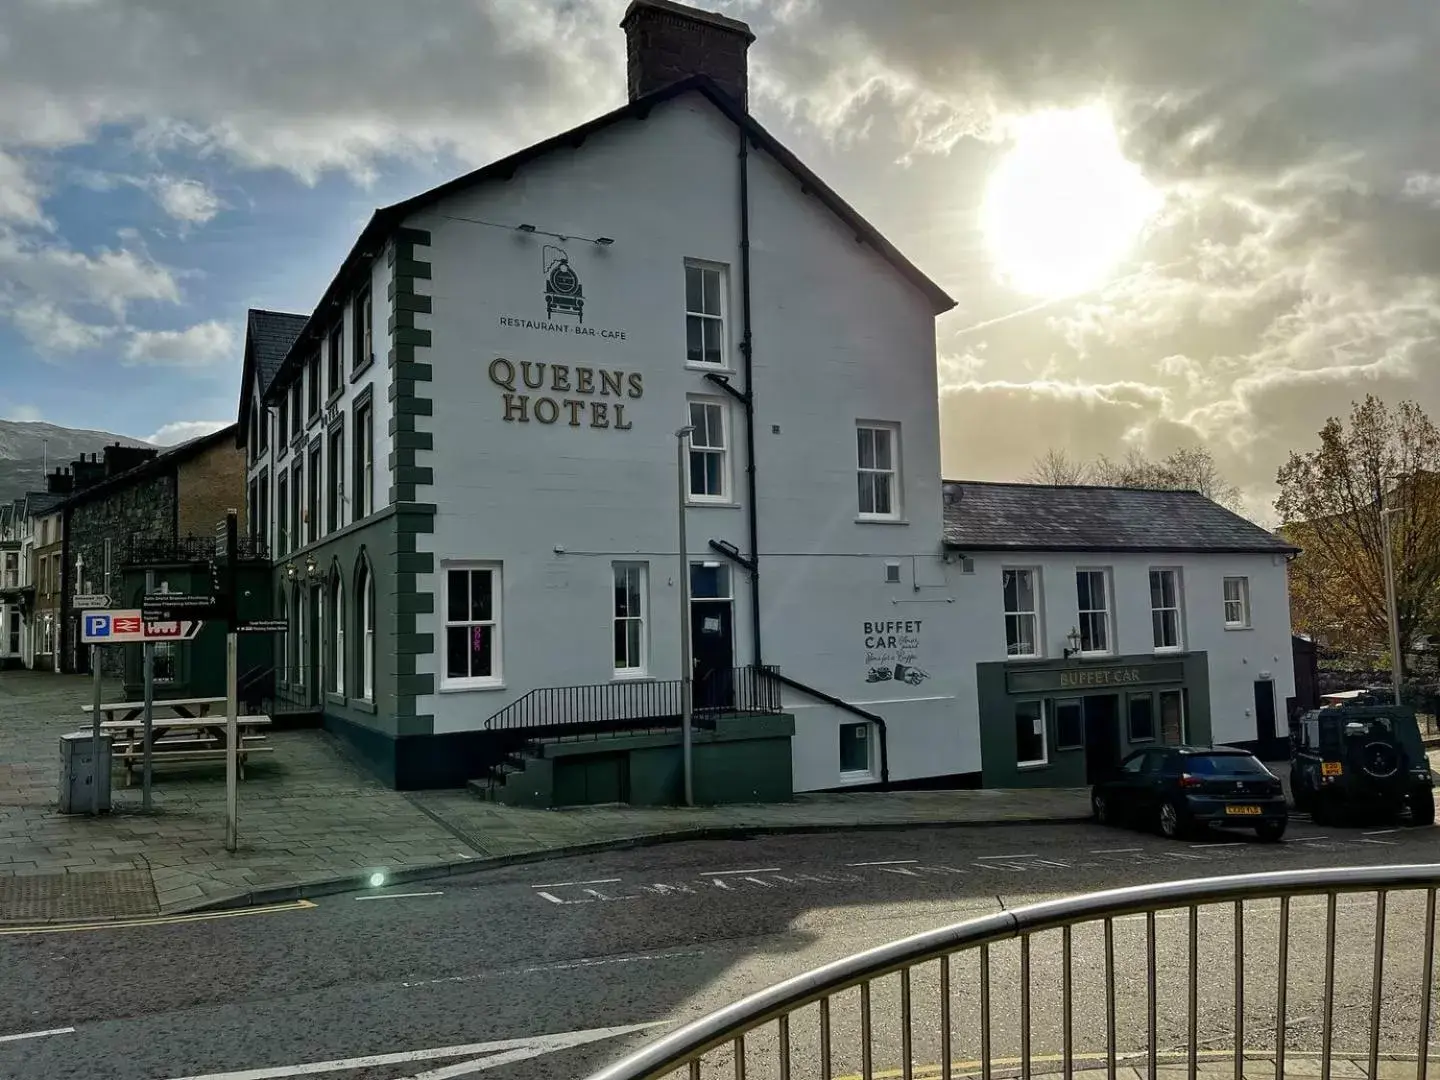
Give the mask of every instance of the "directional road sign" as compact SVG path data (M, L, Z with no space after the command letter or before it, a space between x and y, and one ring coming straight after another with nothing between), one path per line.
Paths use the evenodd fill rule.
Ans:
M219 613L219 601L215 597L207 595L173 594L149 594L142 598L142 611L146 621L172 621L213 617Z
M235 631L242 633L283 633L288 631L289 627L285 619L268 619L266 620L252 620L236 623Z
M132 609L101 612L90 612L82 615L82 642L89 644L111 644L153 641L187 641L195 638L205 623L195 620L145 621L141 611Z
M104 594L81 594L73 597L73 606L77 609L82 610L105 609L111 607L111 598Z

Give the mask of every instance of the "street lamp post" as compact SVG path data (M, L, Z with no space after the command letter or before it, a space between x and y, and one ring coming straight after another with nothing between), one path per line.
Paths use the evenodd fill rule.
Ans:
M690 629L690 569L689 565L686 514L688 490L687 448L695 427L686 425L675 432L677 440L677 472L679 575L681 661L681 712L683 781L685 806L693 806L693 759L692 755L693 673L692 647Z
M1396 706L1401 705L1402 691L1403 665L1400 650L1400 640L1394 568L1391 516L1399 512L1399 508L1384 508L1382 491L1381 519L1388 629L1389 633L1394 701Z

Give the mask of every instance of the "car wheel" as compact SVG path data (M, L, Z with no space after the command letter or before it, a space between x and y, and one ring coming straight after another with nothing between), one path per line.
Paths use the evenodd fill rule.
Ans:
M1183 810L1172 800L1168 800L1161 804L1159 812L1159 827L1161 834L1170 839L1176 839L1181 838L1186 834L1187 828Z
M1105 796L1099 792L1094 792L1092 796L1092 812L1094 819L1098 824L1107 825L1112 823L1110 810Z
M1430 826L1434 824L1436 807L1433 792L1426 790L1413 794L1410 800L1411 824L1415 826Z
M1271 843L1280 841L1285 833L1288 822L1284 820L1263 822L1256 826L1256 833L1259 840Z

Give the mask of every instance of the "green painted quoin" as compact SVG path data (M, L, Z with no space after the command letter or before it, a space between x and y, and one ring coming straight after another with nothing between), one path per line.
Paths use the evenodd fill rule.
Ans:
M435 574L434 554L418 550L417 537L434 532L435 504L421 500L434 486L433 468L427 463L434 448L434 433L418 429L417 418L433 416L433 403L428 391L433 369L427 360L431 341L431 329L416 326L416 316L432 312L432 296L416 292L416 281L431 279L431 262L417 257L416 248L428 248L432 239L428 231L400 227L387 252L392 275L388 288L390 311L388 319L391 417L389 422L391 485L389 496L395 511L391 642L395 665L396 736L431 734L433 730L433 716L418 714L418 697L435 693L435 635L417 632L417 616L435 613L434 591L421 591L418 578Z

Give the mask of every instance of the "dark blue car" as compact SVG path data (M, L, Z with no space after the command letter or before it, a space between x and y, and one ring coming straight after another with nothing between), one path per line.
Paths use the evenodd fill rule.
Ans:
M1092 789L1092 810L1097 823L1156 827L1165 836L1178 839L1205 827L1216 825L1254 829L1261 841L1280 841L1288 825L1288 808L1281 781L1248 751L1227 747L1166 746L1135 750L1120 763L1115 774Z

